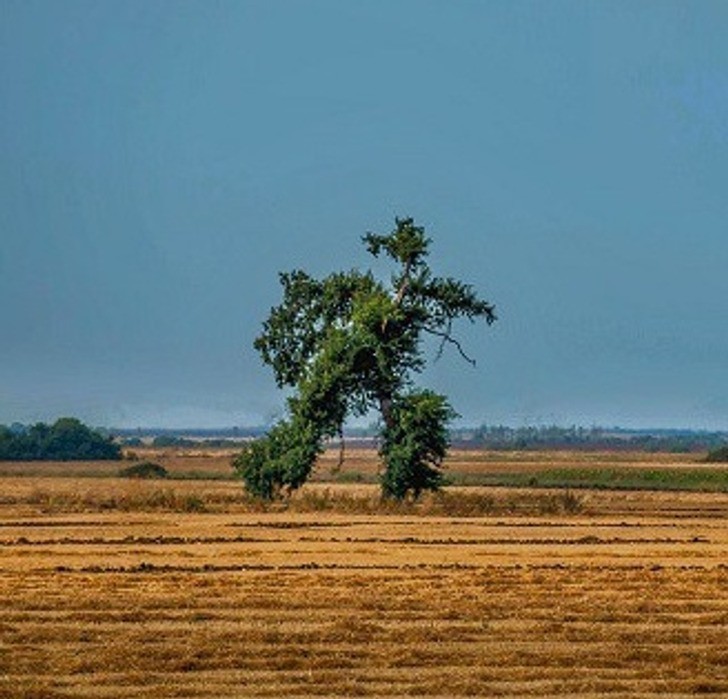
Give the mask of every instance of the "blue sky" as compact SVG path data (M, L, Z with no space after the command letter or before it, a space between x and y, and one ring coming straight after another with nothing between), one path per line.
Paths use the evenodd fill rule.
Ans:
M358 238L367 231L388 232L396 215L412 215L433 237L432 267L470 282L499 309L497 325L462 328L463 342L479 363L474 370L452 353L429 368L420 381L448 394L465 423L562 424L728 428L728 197L728 5L724 2L429 2L425 0L222 2L4 0L0 7L0 399L0 422L45 420L70 413L99 426L256 424L280 412L284 399L250 345L270 307L279 301L277 271L299 267L318 275L370 264Z

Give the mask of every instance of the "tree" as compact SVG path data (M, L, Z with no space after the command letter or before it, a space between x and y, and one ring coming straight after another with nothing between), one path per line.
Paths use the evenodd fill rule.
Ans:
M385 465L381 483L384 496L396 498L418 497L423 490L436 490L442 483L441 465L449 445L446 425L456 414L444 396L414 387L413 375L423 370L422 339L426 334L439 339L438 359L446 346L452 346L467 362L474 364L452 332L455 319L495 321L494 306L478 297L472 287L456 279L433 276L427 261L431 241L411 218L395 219L395 229L387 235L369 233L362 238L368 252L375 257L386 256L397 266L388 285L376 279L371 271L336 272L319 281L300 270L280 274L284 300L272 310L254 344L264 362L272 367L278 387L294 387L296 392L288 401L288 418L280 421L263 437L250 443L232 462L252 494L268 499L300 487L308 478L326 439L341 436L343 423L348 416L363 416L373 409L379 410L382 420L380 453Z
M106 437L97 431L91 429L75 418L66 417L58 419L53 425L38 423L26 429L13 431L4 426L0 426L0 460L105 460L121 458L121 449L110 437Z

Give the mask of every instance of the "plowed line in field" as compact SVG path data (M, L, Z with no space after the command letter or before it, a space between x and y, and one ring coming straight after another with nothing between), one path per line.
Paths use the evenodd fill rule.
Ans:
M511 538L462 538L430 539L415 537L347 537L343 538L303 536L292 539L238 536L234 537L162 537L129 536L121 538L79 538L65 537L38 539L29 539L25 537L0 541L1 548L40 546L118 546L141 545L163 546L178 545L234 544L245 543L275 544L290 541L309 543L349 544L353 543L370 544L374 543L428 546L469 546L492 545L535 546L543 545L552 546L591 546L643 544L705 544L710 542L707 538L700 536L685 538L658 537L654 538L627 538L615 537L605 538L589 535L571 539L565 538L531 538L527 539Z

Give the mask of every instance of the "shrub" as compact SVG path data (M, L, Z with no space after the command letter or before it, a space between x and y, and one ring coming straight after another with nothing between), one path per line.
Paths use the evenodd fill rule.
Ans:
M709 452L705 460L707 462L716 462L723 463L728 462L728 445L724 445Z
M142 462L119 470L119 475L124 478L149 479L164 479L169 477L168 471L162 466L156 463L150 462Z

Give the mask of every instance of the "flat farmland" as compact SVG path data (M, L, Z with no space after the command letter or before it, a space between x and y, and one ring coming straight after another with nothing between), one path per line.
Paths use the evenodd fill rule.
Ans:
M154 456L174 477L164 481L130 481L115 477L120 463L0 464L0 699L154 697L374 696L647 697L728 696L728 495L723 491L586 488L570 491L526 485L450 486L443 495L397 506L379 502L375 486L368 482L378 468L372 451L352 451L340 471L335 452L324 456L315 481L286 503L264 507L245 498L239 483L229 480L228 454L160 452ZM533 479L548 471L628 471L691 472L706 468L681 455L509 454L455 452L448 467L453 479ZM347 472L360 482L335 482Z

